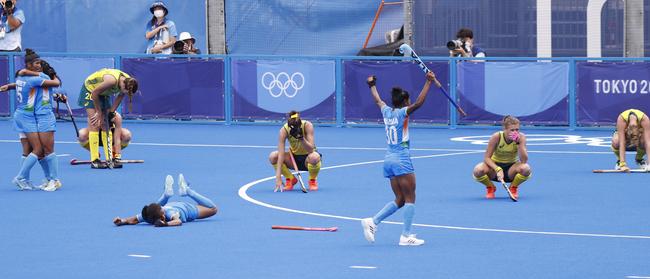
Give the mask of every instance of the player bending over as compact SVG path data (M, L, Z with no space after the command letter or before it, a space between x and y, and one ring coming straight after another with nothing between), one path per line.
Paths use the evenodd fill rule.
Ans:
M165 187L164 192L156 203L152 203L143 207L141 214L123 219L117 216L113 221L116 226L127 225L134 225L144 221L157 227L172 226L179 226L186 222L190 222L196 219L202 219L210 217L217 213L217 207L214 202L191 189L181 173L179 174L178 181L178 194L181 196L187 196L199 204L197 205L185 202L168 202L169 198L174 195L173 186L173 179L171 175L167 175L165 182Z
M625 151L636 151L636 155L635 160L637 165L641 168L650 171L650 167L644 157L647 151L650 147L650 121L646 115L641 111L636 109L628 109L620 114L617 119L616 128L612 138L612 149L617 158L616 168L625 171L629 171L626 161ZM625 146L625 148L620 148L620 146Z
M372 244L375 239L375 234L380 223L399 209L403 208L404 215L403 230L398 244L402 246L416 246L424 244L424 240L418 239L411 232L411 228L415 211L415 198L416 180L413 166L410 158L408 124L409 116L419 108L424 103L432 81L441 86L433 73L429 72L426 76L426 81L415 103L411 104L408 92L398 87L394 87L391 91L393 108L386 105L381 99L377 90L375 76L368 77L367 82L375 102L380 109L384 119L388 148L385 156L383 173L386 178L390 179L391 187L396 199L386 204L374 217L361 220L365 238Z
M279 132L278 150L270 153L269 160L276 171L276 189L282 186L281 173L286 179L285 191L291 191L293 187L298 181L287 167L293 165L289 154L285 150L285 141L288 140L290 145L290 150L293 154L299 171L308 171L309 175L309 191L316 191L318 188L317 177L321 167L321 155L317 150L314 139L314 127L312 123L306 120L302 120L297 111L290 111L287 116L287 123L283 125ZM283 162L279 167L277 162Z
M530 177L531 173L531 169L527 162L528 156L526 146L526 136L519 132L520 126L520 121L515 117L507 115L502 119L503 131L496 132L490 137L483 161L475 166L473 172L474 179L486 186L486 199L494 199L496 188L492 181L505 182L511 182L509 189L515 199L518 199L518 187Z
M119 113L115 112L112 122L114 124L113 141L113 158L121 160L121 151L127 147L132 139L132 135L131 131L127 129L122 126L122 118ZM82 128L79 131L78 143L86 150L90 150L89 139L89 130L86 128ZM119 168L123 165L118 164L113 167ZM99 146L103 146L103 142L99 141Z

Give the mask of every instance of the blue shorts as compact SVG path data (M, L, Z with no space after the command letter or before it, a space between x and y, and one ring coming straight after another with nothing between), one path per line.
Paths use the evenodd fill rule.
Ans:
M383 168L383 173L385 178L391 178L412 173L414 173L414 169L410 157L409 153L405 152L406 153L387 153L385 157Z
M39 132L52 132L56 131L56 118L53 112L51 111L45 114L36 114L37 130Z
M38 132L38 129L36 119L33 113L24 113L20 111L16 110L13 115L13 122L14 130L19 133L34 133Z

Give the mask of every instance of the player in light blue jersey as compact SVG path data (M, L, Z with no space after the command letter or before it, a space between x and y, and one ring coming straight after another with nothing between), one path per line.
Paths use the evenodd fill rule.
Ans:
M13 183L21 190L30 190L34 188L29 178L29 174L32 168L39 160L44 158L43 138L47 132L51 132L53 138L54 122L48 120L44 117L40 117L37 113L43 97L43 88L60 86L60 81L56 78L50 80L48 76L42 75L42 67L40 57L33 51L27 48L25 58L26 71L27 70L37 74L37 76L27 76L21 75L22 70L18 72L15 84L8 84L0 87L0 91L5 91L11 89L16 89L16 110L13 115L14 125L14 129L19 133L23 147L23 157L21 160L21 168L17 176L13 179ZM49 177L53 169L46 165L42 165L46 176ZM23 137L27 141L22 141Z
M393 88L391 94L393 108L386 105L380 97L376 87L376 76L368 77L367 81L376 104L381 110L384 121L388 147L384 162L384 176L390 179L391 187L395 195L395 200L388 203L373 218L366 218L361 221L365 237L370 243L374 242L378 224L399 209L404 207L404 226L399 242L399 246L416 246L424 244L424 240L419 239L411 233L411 229L415 208L415 194L416 182L413 165L410 158L408 124L409 116L423 105L432 81L441 86L433 73L429 72L426 76L426 81L415 103L411 104L408 92L398 87Z
M164 192L157 202L144 206L140 214L131 217L125 218L116 217L113 221L116 226L127 225L134 225L143 222L155 225L156 227L173 226L179 226L186 222L190 222L197 219L202 219L210 217L217 213L217 206L209 199L196 192L190 188L183 175L179 173L178 182L178 192L180 196L188 196L197 203L197 205L185 202L168 202L170 197L174 196L173 185L173 179L171 175L167 175L165 182L165 188Z

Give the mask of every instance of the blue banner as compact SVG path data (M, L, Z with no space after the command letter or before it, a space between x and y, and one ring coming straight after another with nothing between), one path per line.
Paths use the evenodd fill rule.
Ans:
M233 72L234 108L235 118L246 117L266 117L271 113L277 117L281 117L291 110L302 111L314 110L312 117L333 118L333 109L324 109L321 105L326 102L326 108L333 104L336 82L334 61L280 61L260 60L256 61L236 60L233 63Z
M14 91L9 91L7 92L0 92L0 115L6 116L11 114L10 109L10 94L14 94ZM7 57L0 57L0 84L8 84L8 61Z
M612 62L600 63L583 62L577 64L577 80L578 84L577 101L577 120L579 125L587 125L614 124L619 114L623 111L632 108L640 109L646 113L650 112L650 63L616 63Z
M504 115L512 115L518 117L523 121L534 123L559 124L568 124L568 63L530 62L495 62L477 63L465 62L459 64L458 92L461 100L461 105L469 115L460 122L492 122L499 121Z

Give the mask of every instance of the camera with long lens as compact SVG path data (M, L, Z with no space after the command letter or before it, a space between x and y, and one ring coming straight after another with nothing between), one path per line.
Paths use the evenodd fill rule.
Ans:
M187 54L184 49L186 44L184 41L179 40L175 42L173 46L173 54Z
M3 6L4 9L9 10L13 9L14 8L14 4L12 0L6 0Z
M452 40L448 42L447 43L447 48L450 50L454 50L465 46L465 42L459 39L455 39L457 40Z

